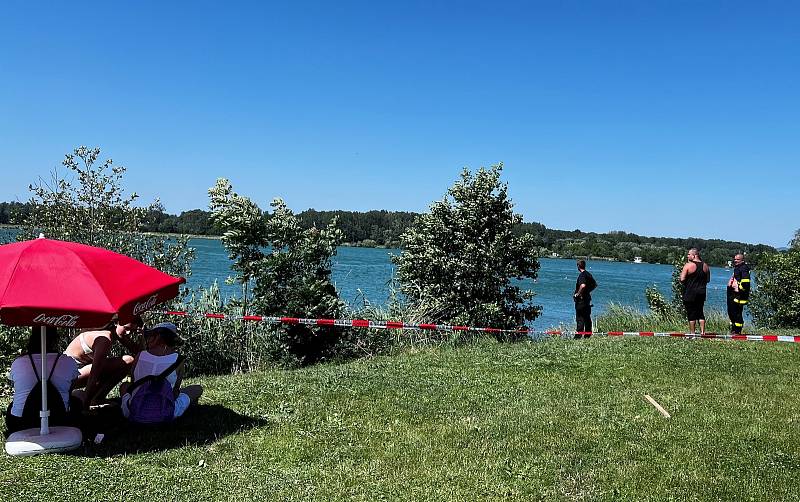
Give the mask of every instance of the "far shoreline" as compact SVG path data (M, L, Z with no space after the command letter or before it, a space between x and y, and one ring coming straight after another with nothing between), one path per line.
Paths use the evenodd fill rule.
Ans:
M636 261L604 256L580 255L570 256L558 255L546 250L537 256L538 259L562 259L571 260L580 259L621 263L637 263ZM183 237L190 239L222 240L223 235L201 234L187 234L171 232L159 232L141 231L142 235L172 239ZM363 241L351 242L344 242L338 245L341 247L396 250L402 250L399 241L393 245L379 244L370 238ZM0 230L20 230L23 226L14 224L0 223ZM666 263L643 260L642 264L650 264L661 265ZM720 268L729 268L725 263L711 265Z

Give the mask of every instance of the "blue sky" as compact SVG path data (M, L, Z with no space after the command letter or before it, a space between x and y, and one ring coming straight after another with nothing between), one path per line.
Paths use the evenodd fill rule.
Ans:
M526 221L539 221L552 228L598 231L623 230L647 235L720 238L784 246L800 226L796 205L800 191L793 175L800 163L800 2L609 1L605 2L210 2L5 2L0 28L0 200L28 200L27 185L59 165L64 154L79 145L97 146L128 170L125 185L148 201L159 197L170 212L207 207L207 190L218 177L230 177L235 189L266 208L273 197L282 196L293 209L399 210L422 211L445 193L463 167L477 168L502 161L511 196Z

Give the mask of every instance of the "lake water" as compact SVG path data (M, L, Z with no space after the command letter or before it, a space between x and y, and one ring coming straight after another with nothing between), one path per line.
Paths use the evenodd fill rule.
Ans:
M389 283L396 269L389 259L390 254L399 254L399 250L368 248L340 247L333 261L332 279L343 300L354 306L362 306L364 297L374 305L386 303L389 293ZM600 261L589 261L586 266L600 285L593 293L593 315L602 313L609 301L632 306L642 310L648 309L643 290L654 283L667 297L671 296L671 279L672 269L671 265L641 264ZM535 329L543 329L563 323L571 326L574 321L574 306L571 296L574 289L577 272L574 259L540 259L541 267L537 282L523 281L521 286L536 291L536 303L543 306L543 313L534 323ZM224 284L226 277L231 274L229 260L221 241L213 239L192 239L189 244L196 249L197 257L192 267L193 273L188 282L189 286L208 286L216 280L225 295L235 295L241 293L238 286ZM730 271L712 267L712 279L709 285L707 306L725 310L725 293Z

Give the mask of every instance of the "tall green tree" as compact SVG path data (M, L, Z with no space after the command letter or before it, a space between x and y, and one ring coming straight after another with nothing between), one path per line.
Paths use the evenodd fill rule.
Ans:
M342 305L334 286L331 282L331 259L336 253L336 247L342 242L342 234L339 230L335 219L324 228L303 229L300 225L298 219L279 197L271 202L272 213L266 224L266 234L272 250L261 261L258 271L258 278L254 290L254 301L260 311L275 314L282 312L293 317L332 318L338 315Z
M515 235L513 228L522 221L521 216L513 212L513 205L508 195L508 185L500 180L502 163L488 168L480 168L474 174L464 168L459 180L449 189L443 199L432 204L428 213L422 214L402 236L403 251L392 259L398 267L397 274L402 292L408 300L429 306L429 310L439 312L436 321L506 328L518 327L532 321L540 314L541 308L533 304L534 292L522 289L514 279L536 279L540 265L536 256L534 239L530 234Z
M190 276L194 250L188 246L188 239L180 237L170 239L160 236L146 234L141 231L145 216L155 206L160 207L158 201L146 207L137 206L138 194L126 194L123 184L124 167L115 165L111 159L100 161L101 149L82 146L65 156L62 164L66 171L53 171L50 181L41 180L28 186L32 194L28 203L15 206L21 210L14 216L20 216L21 230L17 235L18 241L37 237L41 233L52 239L67 240L106 248L131 257L171 274L186 277ZM21 346L26 337L24 330L17 330L0 325L0 365Z
M214 224L223 231L222 240L234 262L233 269L238 272L236 280L243 284L252 283L252 312L266 316L284 316L306 318L336 318L343 306L330 279L332 258L342 238L335 219L324 228L303 228L298 219L282 200L276 197L271 204L272 212L267 219L258 206L248 198L235 193L228 179L218 179L216 185L209 190L211 215ZM283 348L301 364L311 363L333 355L339 338L333 329L294 325L286 329L279 329Z
M135 192L126 195L122 180L127 168L114 164L112 159L100 160L101 149L81 146L65 156L62 164L66 172L54 171L49 181L41 180L28 186L32 194L18 239L24 240L36 237L40 232L49 238L77 242L105 248L127 255L171 274L187 277L191 274L191 263L194 257L194 250L188 246L188 239L179 237L174 239L144 234L142 228L148 213L161 204L157 201L149 206L142 207L135 204L139 197Z
M234 192L231 184L227 179L219 178L214 187L209 189L211 217L212 221L222 232L222 241L229 253L229 257L233 262L232 268L237 274L234 279L240 284L247 285L250 281L255 279L264 255L263 249L268 245L269 241L264 215L261 209L247 197L241 196Z

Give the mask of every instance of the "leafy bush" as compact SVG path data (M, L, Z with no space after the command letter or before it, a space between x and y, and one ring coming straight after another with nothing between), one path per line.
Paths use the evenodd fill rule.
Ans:
M675 303L666 299L656 285L650 285L645 290L645 297L650 310L654 316L662 318L668 318L673 316L678 312Z
M521 220L521 216L513 213L513 205L507 194L507 184L500 182L502 163L488 169L480 168L474 175L465 169L458 180L448 191L444 199L433 203L429 212L421 215L402 236L403 252L391 258L398 267L398 277L402 292L411 304L420 304L427 311L437 315L432 321L454 324L465 324L514 328L532 321L539 315L542 308L533 304L534 291L520 289L512 279L536 278L540 266L534 250L535 246L530 235L515 235L512 230Z
M3 371L8 368L24 347L28 339L30 332L30 328L26 327L11 327L0 324L0 368L4 368ZM0 378L0 397L10 396L13 390L8 379L4 378Z
M754 272L756 286L751 296L749 305L751 313L756 324L760 326L778 328L800 328L800 278L800 240L796 239L799 245L786 252L762 255Z
M673 268L671 284L672 296L668 301L655 285L648 286L645 290L645 294L646 300L651 311L656 317L666 320L684 316L683 293L685 286L680 281L680 275L685 262L682 253L675 253L671 258Z
M334 219L323 229L311 228L303 229L297 218L280 198L271 202L272 214L266 219L256 204L246 197L236 194L228 180L220 179L209 191L212 220L223 232L222 240L234 262L233 268L238 274L235 280L243 285L242 312L246 312L249 302L253 312L265 316L285 316L303 318L336 318L344 307L330 279L331 260L342 237ZM339 354L343 331L335 327L316 328L297 324L277 329L278 345L284 354L293 358L301 365L335 357ZM247 289L252 283L252 299L247 298Z

